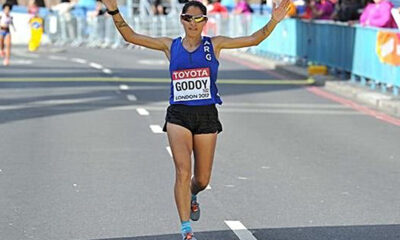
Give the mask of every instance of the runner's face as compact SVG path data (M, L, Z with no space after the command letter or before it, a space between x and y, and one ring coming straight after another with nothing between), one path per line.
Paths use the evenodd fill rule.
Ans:
M195 20L192 20L189 22L186 21L181 18L181 23L183 24L186 35L193 37L198 36L200 36L204 26L206 24L207 20L206 18L205 20L200 22L196 22ZM204 15L202 11L197 7L191 6L191 8L190 6L185 14L188 15L195 16L199 16Z

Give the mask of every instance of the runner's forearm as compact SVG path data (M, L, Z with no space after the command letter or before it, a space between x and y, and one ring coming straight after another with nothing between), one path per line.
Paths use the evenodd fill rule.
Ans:
M272 18L271 19L263 28L262 28L256 32L252 34L252 36L255 40L255 45L257 45L264 40L271 34L275 27L278 23L277 21Z
M119 13L112 16L114 23L116 27L124 39L125 41L129 42L129 40L133 37L135 33L131 27L127 24L123 18L120 13Z

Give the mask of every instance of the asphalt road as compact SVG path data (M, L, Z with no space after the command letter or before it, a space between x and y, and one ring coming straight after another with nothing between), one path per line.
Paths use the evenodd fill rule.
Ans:
M139 49L123 49L51 48L31 55L22 48L16 48L10 67L0 66L0 239L10 240L31 239L43 240L64 239L162 240L179 239L179 221L173 197L174 170L165 133L158 133L163 124L169 91L168 78L168 63L161 53ZM304 80L268 69L264 69L225 55L220 60L219 87L224 104L218 107L224 130L219 136L210 188L198 195L203 212L200 221L192 225L199 240L383 240L400 239L400 128L379 116L355 109L321 96L331 96L323 90L306 85Z

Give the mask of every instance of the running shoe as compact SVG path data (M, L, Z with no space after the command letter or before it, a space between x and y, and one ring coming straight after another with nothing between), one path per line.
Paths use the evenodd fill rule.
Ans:
M9 59L5 58L3 61L3 65L6 66L10 65L9 64Z
M191 210L190 217L192 221L198 221L200 217L200 210L199 203L196 201L191 201Z
M193 233L191 232L187 232L189 233L182 234L182 240L196 240L196 238L195 238Z

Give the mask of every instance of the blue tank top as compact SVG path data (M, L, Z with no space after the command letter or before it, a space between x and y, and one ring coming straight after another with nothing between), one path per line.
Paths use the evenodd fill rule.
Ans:
M202 37L202 42L198 48L192 52L188 52L182 45L182 38L180 37L173 40L170 52L170 66L169 68L171 80L171 85L170 104L180 104L196 106L203 105L222 104L222 101L218 93L218 90L216 85L219 63L214 54L212 42L210 37Z

